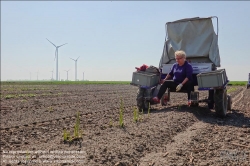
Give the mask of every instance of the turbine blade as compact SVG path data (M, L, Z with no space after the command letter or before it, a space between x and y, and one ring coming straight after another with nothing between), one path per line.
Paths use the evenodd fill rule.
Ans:
M75 61L75 59L69 58L71 59Z
M58 46L58 48L66 44L68 43L65 43L65 44Z
M80 56L76 59L77 61Z
M46 38L48 41L56 47L56 45L54 44Z

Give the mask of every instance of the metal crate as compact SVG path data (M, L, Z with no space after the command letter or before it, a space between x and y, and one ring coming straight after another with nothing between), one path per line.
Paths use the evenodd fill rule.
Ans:
M133 72L132 79L131 85L132 83L132 85L136 85L150 87L157 85L159 82L160 77L159 74L150 73L139 71L135 72Z
M219 70L208 72L201 73L197 75L197 79L199 88L206 88L219 87L224 86L227 82L228 81L227 78L225 69L221 69Z

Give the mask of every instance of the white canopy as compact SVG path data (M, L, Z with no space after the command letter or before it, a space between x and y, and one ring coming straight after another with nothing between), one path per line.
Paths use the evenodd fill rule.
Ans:
M212 20L213 17L205 18L201 18L197 17L193 18L184 19L166 23L166 29L167 33L162 56L160 62L159 67L162 67L162 64L171 64L175 62L174 52L178 50L182 50L186 52L186 58L192 62L196 62L213 63L216 67L220 67L220 58L218 44L218 35L214 31ZM217 27L218 25L218 19L216 16L217 20Z

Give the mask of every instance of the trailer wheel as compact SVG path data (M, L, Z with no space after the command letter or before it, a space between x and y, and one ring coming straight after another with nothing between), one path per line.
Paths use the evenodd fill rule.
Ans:
M210 109L214 109L214 102L210 102L209 104L208 102L208 108Z
M144 105L143 112L147 112L150 107L150 104L149 106L150 102L146 100L144 100Z
M166 106L167 104L168 101L169 103L170 99L170 91L168 88L167 90L163 95L160 101L162 106Z
M210 109L214 109L214 90L209 90L208 99L209 100L208 105L209 110Z
M137 99L136 97L137 103L137 107L139 111L142 111L144 108L144 93L145 89L139 88L137 92Z
M167 92L169 93L164 93L164 94L161 99L160 101L162 106L166 106L168 101L169 101L169 94L171 93Z
M198 103L199 99L199 92L195 92L193 90L190 94L191 103L190 107L198 107L199 105L199 101Z
M227 109L230 110L232 109L232 99L230 95L227 95Z
M145 96L147 95L146 92L147 94L147 90L142 88L139 88L137 92L137 99L136 97L137 103L137 107L140 112L143 112L148 111L150 101L145 100Z
M192 100L190 107L198 107L199 105L199 103L197 102L193 102Z
M215 108L216 114L220 117L225 117L227 112L227 90L225 89L216 89L214 95Z

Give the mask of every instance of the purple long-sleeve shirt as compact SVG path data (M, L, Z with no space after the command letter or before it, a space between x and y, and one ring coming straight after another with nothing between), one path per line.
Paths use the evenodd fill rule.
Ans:
M169 74L173 79L173 81L179 84L183 82L183 80L187 77L191 82L192 80L193 69L191 65L191 64L186 61L185 62L182 66L177 65L179 64L178 63L174 63Z

